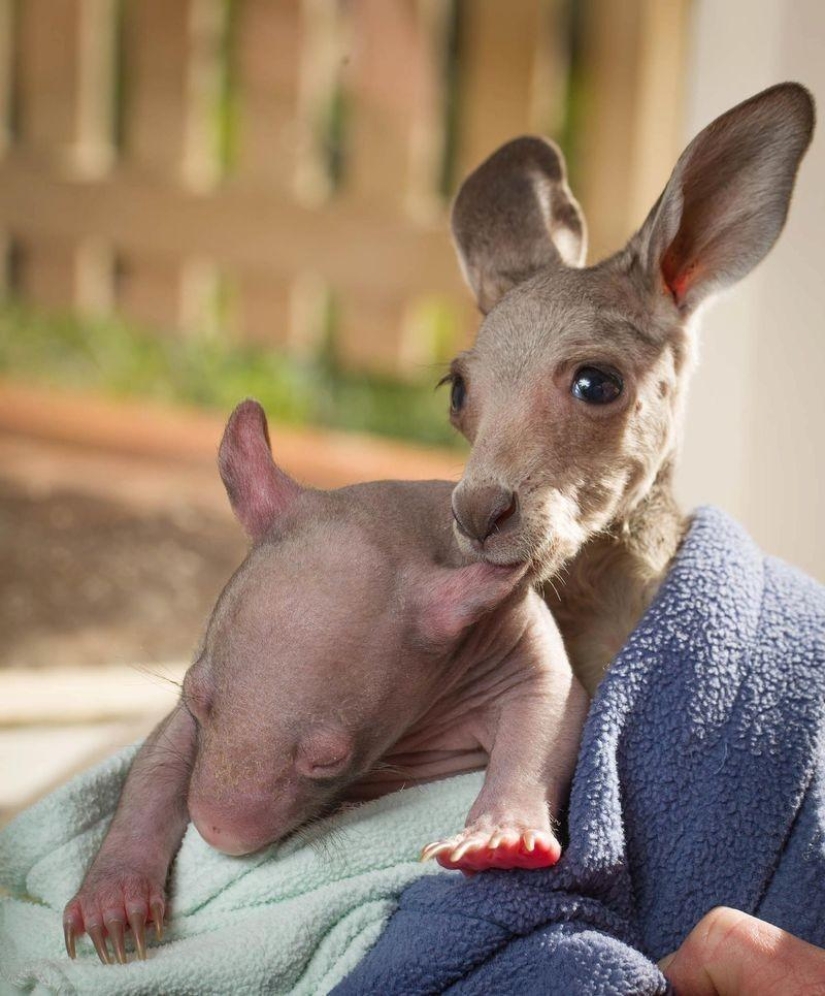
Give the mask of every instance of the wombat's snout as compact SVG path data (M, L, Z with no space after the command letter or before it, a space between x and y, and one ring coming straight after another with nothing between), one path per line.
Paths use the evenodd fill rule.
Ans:
M230 804L207 799L189 800L190 817L201 837L211 846L228 855L239 856L253 853L267 846L276 839L272 833L272 800L269 796L251 799L235 800Z
M460 483L452 493L452 512L459 531L467 538L482 545L491 535L515 528L519 520L518 498L516 493L499 485L488 485L477 487L468 487Z
M335 789L338 779L345 776L355 760L355 736L334 725L321 725L307 731L294 748L294 758L266 776L258 770L252 778L239 773L244 765L235 770L219 755L202 755L191 780L188 801L190 816L202 838L218 851L235 856L253 853L283 838L303 822ZM283 748L285 758L291 751Z

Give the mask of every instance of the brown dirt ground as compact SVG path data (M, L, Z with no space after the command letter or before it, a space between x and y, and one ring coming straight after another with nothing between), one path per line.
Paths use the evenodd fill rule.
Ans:
M216 596L245 553L245 541L238 527L229 519L184 504L164 511L153 508L139 510L106 498L61 489L42 495L0 476L0 666L48 666L123 662L148 664L190 658Z

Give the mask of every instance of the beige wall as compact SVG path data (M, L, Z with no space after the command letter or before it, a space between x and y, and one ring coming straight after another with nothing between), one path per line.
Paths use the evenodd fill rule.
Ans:
M700 362L689 401L679 491L684 505L719 504L743 522L766 551L779 555L825 581L825 4L820 0L696 0L693 15L685 123L686 139L722 111L764 87L785 79L798 79L812 90L820 108L819 131L803 164L787 227L768 259L743 282L709 307L700 325Z

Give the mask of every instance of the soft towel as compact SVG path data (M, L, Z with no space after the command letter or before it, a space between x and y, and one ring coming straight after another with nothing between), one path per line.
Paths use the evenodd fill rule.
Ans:
M405 885L438 868L417 861L422 844L460 829L482 783L482 772L404 790L321 821L310 832L248 859L227 857L208 847L190 825L174 865L171 880L171 920L161 946L150 940L149 961L102 966L87 937L79 941L77 962L70 961L62 945L62 908L76 890L103 837L136 748L129 748L69 783L21 815L0 834L0 885L11 894L0 900L0 993L167 994L324 994L346 975L375 942Z
M739 908L823 947L825 936L825 588L772 558L765 558L738 525L717 510L699 511L659 594L602 681L587 720L569 807L569 845L557 867L545 871L488 872L465 881L458 873L426 879L408 888L376 947L335 992L339 996L441 993L614 996L668 992L654 961L676 948L706 911L719 904Z

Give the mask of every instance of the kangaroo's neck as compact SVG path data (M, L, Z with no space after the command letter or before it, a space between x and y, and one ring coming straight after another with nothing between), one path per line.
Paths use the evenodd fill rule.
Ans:
M661 470L650 491L625 519L615 521L609 529L588 541L561 574L545 585L545 596L562 632L574 671L591 696L608 667L650 604L685 533L687 520L679 510L672 492L672 464Z

